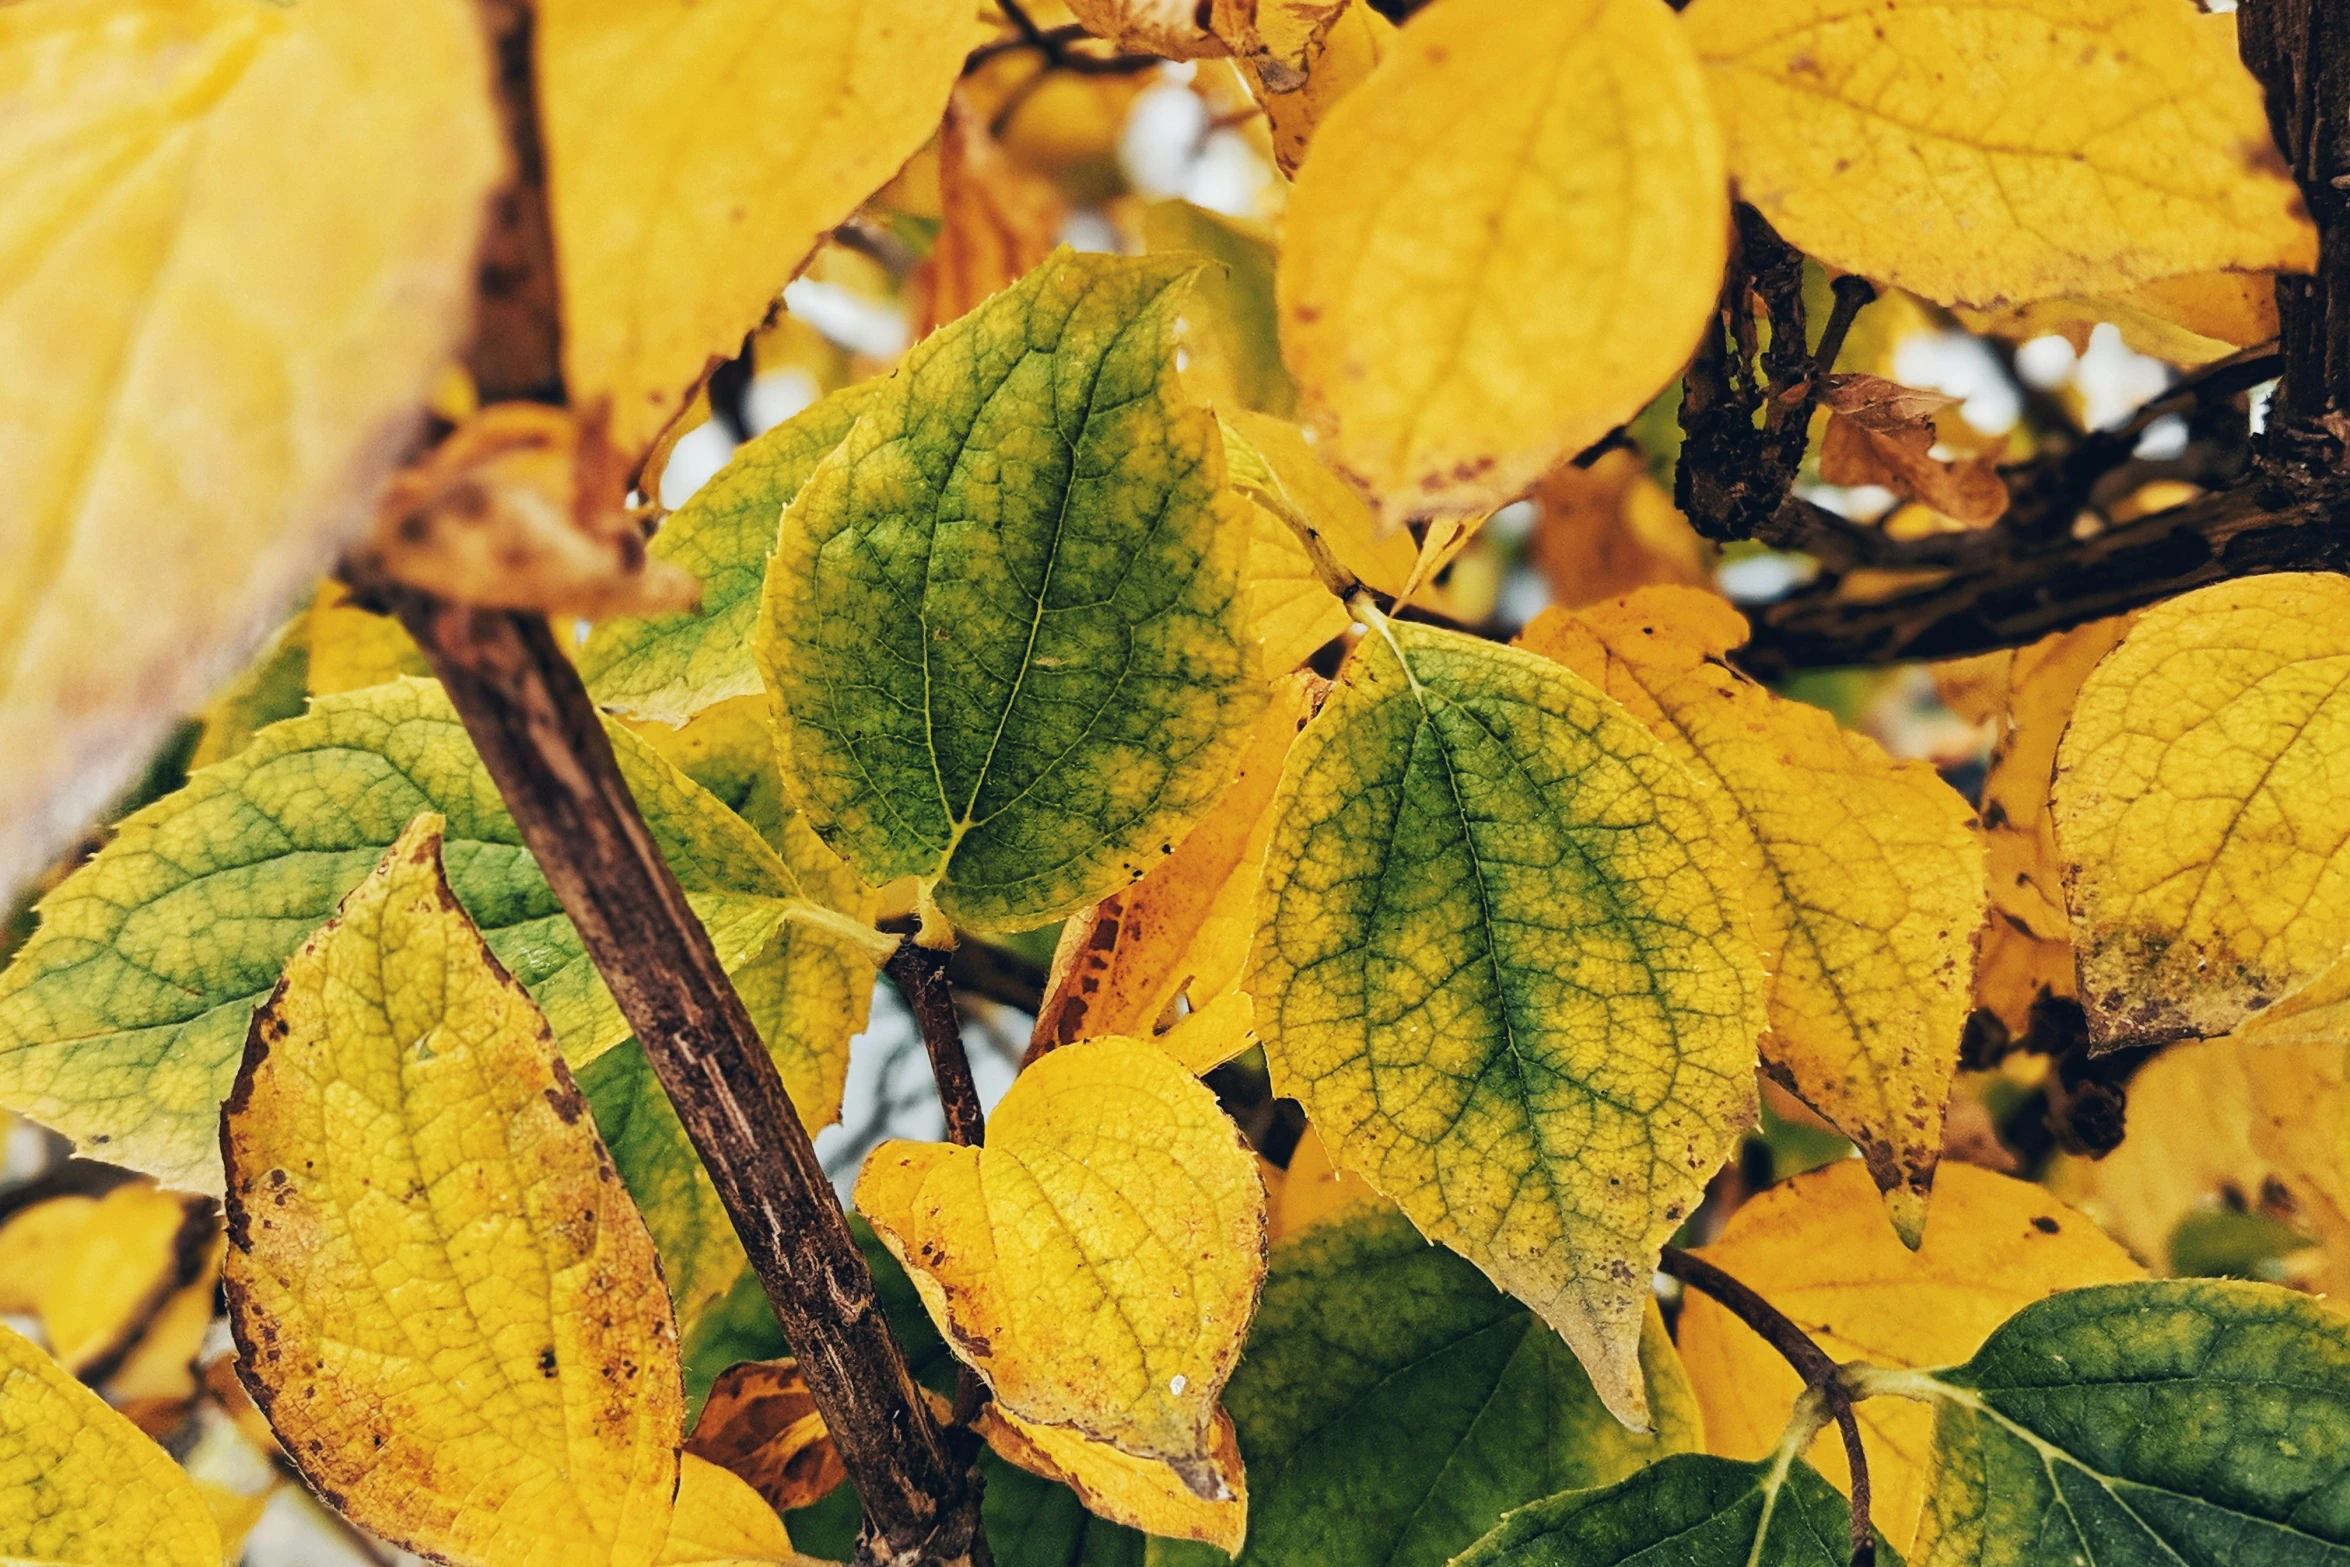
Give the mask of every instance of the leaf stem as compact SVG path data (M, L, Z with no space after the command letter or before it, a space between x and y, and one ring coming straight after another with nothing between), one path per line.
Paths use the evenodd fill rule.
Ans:
M647 1056L712 1179L791 1344L867 1514L856 1561L874 1567L984 1567L989 1559L978 1519L980 1488L967 1436L950 1436L933 1418L886 1323L870 1270L759 1035L630 795L592 702L543 617L452 604L412 589L381 590L430 660L532 853Z
M1763 1338L1803 1377L1807 1390L1822 1400L1842 1436L1851 1477L1851 1567L1875 1567L1876 1538L1871 1519L1871 1484L1866 1456L1854 1414L1852 1391L1839 1364L1797 1324L1746 1285L1710 1263L1678 1247L1667 1245L1660 1256L1659 1270L1715 1300Z

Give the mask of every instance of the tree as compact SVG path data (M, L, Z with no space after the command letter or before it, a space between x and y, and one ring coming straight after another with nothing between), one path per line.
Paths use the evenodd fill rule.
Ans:
M0 872L48 882L0 984L0 1102L85 1151L0 1203L0 1306L38 1318L47 1347L0 1329L0 1557L211 1564L253 1520L213 1441L269 1451L355 1526L453 1562L760 1563L836 1548L864 1562L1961 1563L2350 1561L2350 1327L2321 1297L2350 1247L2341 1097L2350 922L2343 322L2350 16L2318 0L2206 16L2183 0L1432 0L1071 0L1069 21L942 0L25 1L0 11L5 448L14 472ZM1132 97L1171 59L1289 178L1279 232L1172 202L1129 213L1129 254L1054 247ZM2117 427L2043 408L1993 451L1882 362L1896 317L2003 346L2110 325L2180 373ZM809 1139L834 1117L876 967L904 997L931 1059L950 1140L873 1149L845 1215ZM1788 691L1793 673L1918 660L1998 736L1977 800ZM813 344L778 292L811 264L906 290L926 332L887 366ZM1466 588L1493 514L1534 494L1556 603L1505 630ZM992 988L1036 1019L1018 1080L983 1113L956 997ZM1716 549L1799 557L1809 576L1746 615L1705 583ZM74 845L186 707L203 723L99 844ZM1758 1072L1773 1103L1852 1152L1785 1180L1798 1132L1757 1141ZM820 397L753 435L746 387L790 354ZM682 440L712 421L748 439L668 510ZM220 1280L235 1375L191 1373ZM1049 972L1002 943L1060 924ZM1829 505L1837 485L1885 491L1885 517Z

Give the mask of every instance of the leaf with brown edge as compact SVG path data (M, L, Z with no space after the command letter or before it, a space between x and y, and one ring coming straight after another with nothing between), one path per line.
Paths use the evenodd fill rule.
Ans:
M389 1540L452 1562L522 1567L558 1541L567 1561L645 1567L668 1536L684 1410L675 1332L653 1247L536 1006L485 948L441 874L441 818L418 816L332 918L291 959L277 991L253 1021L245 1059L222 1119L230 1236L226 1284L246 1382L305 1479L353 1522Z
M1778 696L1734 671L1725 659L1747 639L1747 623L1724 600L1699 590L1659 586L1578 611L1548 610L1527 628L1521 643L1571 668L1615 698L1705 782L1720 832L1750 868L1753 930L1773 969L1765 1065L1859 1145L1903 1240L1917 1244L1942 1146L1943 1109L1971 999L1973 945L1984 911L1982 857L1969 805L1922 761L1900 762L1820 709Z
M1302 83L1290 88L1275 88L1246 57L1236 62L1267 115L1277 165L1284 176L1295 178L1318 125L1347 94L1360 85L1395 46L1397 27L1364 0L1358 0L1340 13L1323 37L1321 49L1309 60Z
M1849 1159L1774 1186L1737 1211L1720 1237L1699 1253L1784 1311L1838 1362L1860 1359L1882 1367L1936 1367L1964 1361L2009 1315L2053 1292L2144 1276L2137 1264L2089 1221L2037 1187L1955 1162L1945 1168L1936 1194L1935 1219L1915 1253L1905 1250L1884 1230L1869 1181ZM1681 1356L1703 1412L1708 1451L1730 1458L1760 1458L1775 1448L1802 1380L1763 1340L1709 1298L1685 1293L1679 1336ZM1900 1399L1878 1398L1857 1408L1875 1489L1873 1519L1895 1548L1908 1553L1928 1491L1925 1464L1933 1426L1932 1411ZM1831 1430L1813 1443L1807 1456L1834 1484L1849 1488L1840 1440Z
M1202 1073L1251 1043L1249 1002L1241 983L1253 930L1256 882L1271 831L1269 807L1289 748L1328 685L1309 671L1286 676L1241 750L1233 782L1204 819L1143 879L1066 922L1030 1047L1032 1052L1111 1033L1153 1039L1191 1070ZM1178 999L1189 1009L1177 1016Z
M1202 1500L1220 1500L1231 1489L1216 1460L1216 1399L1237 1361L1265 1268L1265 1195L1251 1154L1210 1091L1151 1043L1108 1037L1060 1047L1023 1071L990 1117L984 1148L888 1141L866 1159L855 1202L913 1279L933 1320L956 1355L986 1378L1005 1411L1032 1425L1058 1427L1170 1468Z
M738 1363L721 1373L715 1382L684 1451L725 1469L747 1483L779 1513L807 1506L830 1492L848 1477L795 1359Z

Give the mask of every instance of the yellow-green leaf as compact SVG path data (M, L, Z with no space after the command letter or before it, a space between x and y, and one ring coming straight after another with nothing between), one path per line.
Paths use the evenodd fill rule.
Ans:
M0 727L11 737L0 779L0 885L21 886L143 763L169 724L196 706L297 599L415 434L431 382L466 330L485 199L503 171L479 16L466 0L352 0L279 7L240 0L51 0L0 7L0 464L10 477L9 523L0 537Z
M2105 293L2188 272L2309 268L2317 237L2272 142L2259 88L2238 60L2234 19L2165 0L1698 0L1683 16L1720 100L1737 185L1791 243L1833 267L1866 274L1945 303L1988 307L2067 294Z
M968 0L550 0L538 10L538 75L563 302L565 374L574 400L610 398L613 438L627 452L647 448L713 360L733 357L785 285L829 231L894 174L934 131L967 52L986 37ZM727 134L723 126L757 126L756 135Z
M1266 698L1239 585L1248 542L1245 510L1223 490L1223 454L1213 415L1183 397L1168 338L1195 261L1075 255L1064 250L1015 286L919 344L788 508L760 619L758 652L776 716L789 791L818 833L872 884L917 875L953 920L984 931L1025 929L1089 904L1154 865L1225 787L1240 740Z
M1943 1110L1972 998L1974 947L1985 909L1983 858L1971 807L1923 761L1895 762L1873 740L1840 726L1825 710L1777 696L1731 669L1725 656L1748 639L1746 620L1720 597L1694 588L1658 587L1578 611L1548 610L1525 631L1523 644L1572 668L1622 704L1712 789L1723 831L1752 870L1754 931L1772 977L1765 1063L1860 1147L1904 1242L1917 1244L1942 1144Z
M2350 790L2343 787L2340 759L2350 747L2350 579L2330 574L2277 574L2223 583L2178 597L2144 614L2083 684L2059 751L2051 801L2092 1044L2101 1048L2225 1034L2322 976L2350 947Z
M675 1329L653 1249L538 1010L484 944L441 874L442 822L419 817L294 959L254 1027L222 1125L231 1241L225 1280L245 1373L290 1458L346 1518L393 1542L458 1564L651 1563L668 1533L684 1410Z
M1065 1428L1024 1422L993 1401L983 1406L976 1428L998 1457L1027 1471L1070 1487L1092 1515L1164 1539L1199 1540L1236 1555L1245 1541L1248 1507L1245 1473L1230 1416L1216 1411L1211 1460L1218 1483L1216 1497L1201 1497L1164 1463L1138 1457Z
M1683 364L1715 306L1725 252L1729 206L1721 143L1703 77L1679 24L1656 0L1448 0L1417 13L1388 57L1321 124L1290 200L1279 279L1284 354L1307 406L1334 437L1330 455L1390 521L1421 513L1471 514L1516 497L1552 466L1637 413Z
M124 820L114 841L41 901L41 926L0 976L0 1101L108 1158L188 1189L218 1191L217 1106L231 1084L251 1014L292 952L422 810L439 811L450 823L451 880L499 959L532 991L573 1060L583 1066L629 1032L527 850L445 696L433 682L405 680L316 702L307 715L270 727L239 757L193 774L186 787ZM632 735L609 728L622 773L728 968L739 970L768 950L793 903L790 876L755 832Z
M1577 675L1537 655L1410 623L1375 621L1286 762L1260 893L1249 988L1277 1091L1300 1099L1340 1167L1360 1172L1429 1235L1461 1252L1565 1335L1609 1407L1631 1425L1647 1421L1636 1350L1655 1257L1754 1114L1755 1043L1765 1024L1765 974L1747 930L1745 872L1717 831L1705 788L1647 730Z
M1238 1358L1265 1268L1265 1196L1252 1156L1212 1094L1153 1044L1108 1037L1059 1048L1024 1071L993 1113L984 1149L889 1141L870 1156L857 1185L857 1205L919 1286L926 1306L955 1353L985 1376L1007 1412L1034 1426L1059 1427L1169 1468L1199 1497L1215 1501L1230 1491L1217 1462L1216 1399Z
M596 624L580 654L581 675L595 699L610 711L675 726L727 698L757 694L762 686L752 651L753 630L768 559L775 549L783 511L817 464L839 444L882 383L870 380L834 392L742 446L723 468L666 519L647 547L648 555L686 569L700 585L700 606L689 614L611 618Z
M0 1559L45 1567L219 1567L223 1548L210 1512L194 1484L160 1447L16 1331L0 1324Z
M1776 1186L1741 1208L1703 1255L1784 1311L1839 1361L1860 1359L1885 1368L1932 1367L1965 1360L2012 1313L2056 1291L2144 1276L2135 1262L2087 1219L2037 1187L1956 1162L1944 1169L1933 1220L1918 1251L1906 1251L1883 1229L1871 1184L1854 1161L1842 1161ZM1760 1459L1776 1447L1802 1380L1758 1336L1708 1297L1685 1292L1680 1335L1681 1354L1703 1410L1708 1450L1729 1458ZM1931 1412L1889 1397L1865 1402L1858 1411L1870 1460L1876 1523L1898 1548L1908 1551L1926 1498ZM1843 1451L1833 1431L1814 1441L1808 1456L1840 1489L1850 1487Z

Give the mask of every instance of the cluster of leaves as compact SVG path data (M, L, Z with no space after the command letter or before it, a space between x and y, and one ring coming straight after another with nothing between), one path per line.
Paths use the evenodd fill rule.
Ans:
M393 483L365 569L466 601L600 617L575 650L625 783L812 1130L834 1120L891 908L934 947L1065 923L1029 1060L976 1146L885 1143L855 1185L902 1346L989 1447L986 1527L999 1561L1837 1563L1857 1477L1817 1438L1851 1400L1872 1459L1880 1560L2350 1561L2350 1324L2273 1284L2162 1281L2039 1188L1941 1159L1967 1019L2076 1000L2095 1050L2173 1043L2181 1096L2245 1104L2245 1147L2210 1153L2215 1180L2257 1164L2330 1239L2350 1205L2338 1114L2350 1003L2350 791L2340 786L2350 583L2306 574L2236 580L1944 676L2002 728L1981 814L1934 772L1741 673L1742 616L1624 528L1567 567L1618 578L1499 641L1414 608L1504 502L1612 479L1576 463L1699 357L1792 355L1721 298L1737 195L1814 262L2011 333L2122 315L2187 359L2260 331L2231 275L2308 267L2317 245L2224 19L2175 1L1435 0L1399 31L1360 0L1087 1L1075 19L1124 49L1234 61L1292 186L1280 239L1165 208L1133 257L1047 249L1059 197L1007 154L968 82L1018 55L1041 78L1121 65L1008 8L1000 30L952 0L539 0L530 47L570 412L438 394L446 437ZM51 1351L0 1333L0 1558L213 1564L253 1512L81 1384L173 1406L220 1281L253 1436L358 1526L450 1562L766 1563L835 1548L855 1499L697 1154L443 691L406 638L330 591L214 707L197 769L53 888L0 983L0 1103L155 1183L50 1198L0 1228ZM0 296L0 355L68 324L71 374L3 393L24 525L0 620L11 662L0 875L28 875L121 779L117 764L221 671L184 647L283 606L389 474L467 326L484 198L506 177L480 24L465 0L27 0L0 12L15 269ZM750 441L644 541L622 495L648 491L787 273L935 134L945 211L925 264L930 332L887 374L851 380ZM1849 1366L1808 1386L1727 1310L1692 1294L1667 1332L1655 1270L1756 1118L1764 1073L1858 1150L1739 1209L1706 1253ZM1980 525L1996 469L1939 457L1914 393L1851 376L1797 394L1825 417L1820 469ZM1312 1130L1283 1168L1261 1159L1201 1077L1253 1050ZM733 160L669 155L715 113L774 129ZM292 286L260 257L289 233L330 237Z

